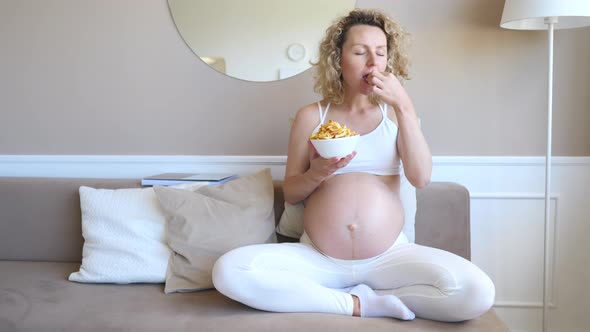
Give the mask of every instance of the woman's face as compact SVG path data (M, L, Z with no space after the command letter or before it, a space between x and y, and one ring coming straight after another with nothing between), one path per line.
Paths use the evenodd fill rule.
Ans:
M356 25L349 29L342 47L341 65L342 75L347 93L352 92L359 92L368 96L372 91L372 87L367 80L369 74L374 71L385 72L387 65L387 41L385 33L378 27L366 25Z

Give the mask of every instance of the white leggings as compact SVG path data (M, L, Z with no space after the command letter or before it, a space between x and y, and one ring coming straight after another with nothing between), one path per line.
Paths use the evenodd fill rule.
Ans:
M441 321L462 321L478 317L490 309L494 301L495 289L489 277L475 265L461 257L445 251L408 242L403 232L394 245L384 253L368 259L356 260L343 260L330 257L317 250L305 234L299 243L265 244L248 246L235 249L220 257L213 267L213 282L218 291L232 299L259 310L279 312L314 312L353 315L353 299L347 290L359 284L366 284L380 294L394 294L418 317Z

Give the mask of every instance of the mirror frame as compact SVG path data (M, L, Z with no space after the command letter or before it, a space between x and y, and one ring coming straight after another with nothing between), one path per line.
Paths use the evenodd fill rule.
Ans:
M309 70L317 60L319 49L319 43L327 27L337 19L356 8L357 0L323 0L319 3L313 0L299 0L291 4L299 9L285 8L285 2L273 0L257 0L260 4L265 3L283 8L283 16L279 15L280 11L268 9L261 11L259 5L252 6L252 1L219 0L215 1L189 0L167 0L169 11L178 32L186 45L197 57L211 68L229 77L245 81L258 82L272 82L287 79ZM237 27L224 31L218 30L211 34L212 22L235 22ZM254 18L248 14L246 6L252 11L265 16ZM283 23L283 32L278 28L268 28L275 22ZM257 33L255 38L247 40L247 30ZM214 18L216 11L226 16L226 19ZM206 28L194 29L194 22L201 24ZM198 46L199 41L211 43L206 47ZM314 9L300 7L306 2ZM285 19L289 14L293 23L289 24ZM235 4L244 4L245 8L237 8ZM257 25L247 26L247 22L255 22ZM343 6L334 10L336 3ZM312 27L310 21L317 24ZM239 19L245 20L240 25ZM296 15L304 15L301 19ZM228 43L227 38L233 38ZM306 35L297 35L302 32Z

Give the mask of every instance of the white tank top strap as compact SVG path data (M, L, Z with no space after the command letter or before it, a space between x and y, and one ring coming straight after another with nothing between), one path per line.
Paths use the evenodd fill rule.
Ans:
M379 104L379 108L381 109L382 114L384 118L387 118L387 104L385 103L383 104Z
M320 102L319 101L317 102L320 119L320 125L324 124L326 116L330 106L330 103L327 104L325 110L326 111L322 111L322 107Z

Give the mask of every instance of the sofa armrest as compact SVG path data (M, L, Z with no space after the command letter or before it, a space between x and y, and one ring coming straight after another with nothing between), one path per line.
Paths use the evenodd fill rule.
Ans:
M456 254L470 260L471 256L470 247L470 198L469 191L463 186L459 184L450 182L433 182L425 188L417 190L417 208L415 228L416 236L416 243L445 250Z

